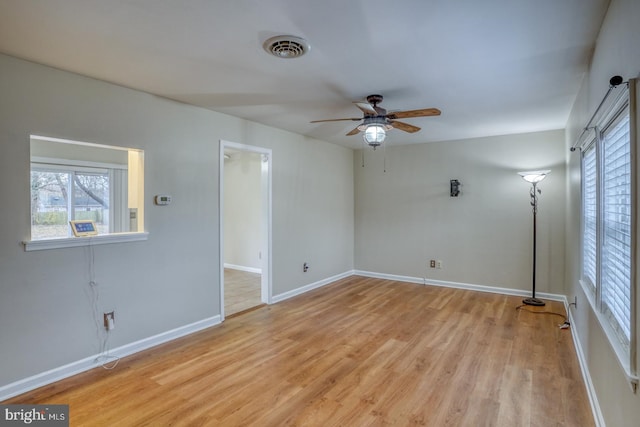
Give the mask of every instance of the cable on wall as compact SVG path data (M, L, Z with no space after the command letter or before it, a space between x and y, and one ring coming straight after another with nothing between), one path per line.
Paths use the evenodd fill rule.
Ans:
M88 261L89 279L88 283L91 294L91 304L96 332L97 339L100 344L99 353L95 360L103 368L109 370L113 369L118 365L120 358L109 354L110 351L109 344L110 331L106 330L104 326L101 322L100 297L100 287L95 278L95 255L94 248L89 237L88 254Z

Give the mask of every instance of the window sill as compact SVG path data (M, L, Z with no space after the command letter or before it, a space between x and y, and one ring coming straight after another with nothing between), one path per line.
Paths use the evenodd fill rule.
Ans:
M23 242L25 251L32 251L54 249L75 247L90 246L106 244L131 242L140 241L146 241L148 238L148 232L136 232L134 233L116 233L112 234L87 237L77 237L53 239L33 240Z
M630 385L633 392L635 393L640 382L640 379L631 369L629 350L624 348L617 337L614 331L605 315L601 313L597 306L594 291L589 285L582 280L578 280L588 301L592 311L595 316L613 351Z

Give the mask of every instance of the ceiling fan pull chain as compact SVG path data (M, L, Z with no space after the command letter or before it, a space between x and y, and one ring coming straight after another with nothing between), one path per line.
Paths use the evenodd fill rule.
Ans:
M383 144L383 173L386 173L386 145L388 144Z

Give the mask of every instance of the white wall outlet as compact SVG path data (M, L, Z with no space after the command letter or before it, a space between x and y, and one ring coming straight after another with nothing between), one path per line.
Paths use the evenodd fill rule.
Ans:
M115 327L115 313L116 312L112 311L110 312L102 314L104 315L104 325L106 330L109 331L113 330Z
M442 260L436 260L435 265L436 263L435 268L440 269L444 268L443 267L443 265Z

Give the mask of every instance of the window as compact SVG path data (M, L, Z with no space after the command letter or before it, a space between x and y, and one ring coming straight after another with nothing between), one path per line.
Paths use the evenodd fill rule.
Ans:
M31 143L31 241L68 238L73 236L68 222L74 220L91 220L96 223L99 235L138 232L144 231L143 214L143 153L138 150L32 136Z
M69 166L59 169L54 168L53 164L32 164L31 173L31 239L37 239L66 237L70 236L69 220L92 220L96 223L99 234L130 230L126 229L115 230L110 219L110 191L112 187L110 178L113 174L113 170L94 168L77 169Z
M624 345L628 347L630 338L630 318L631 260L631 185L629 112L627 107L616 120L602 132L603 150L602 173L602 228L601 293L602 309L609 318L614 328L622 340Z
M602 121L602 128L596 128L596 136L582 153L582 282L595 299L595 309L602 314L624 352L628 355L631 338L631 299L632 273L631 226L632 211L631 188L631 168L630 113L626 96L622 102L607 119Z
M582 250L583 274L585 281L590 287L592 292L595 291L595 285L597 281L596 269L597 249L597 194L596 190L597 186L596 148L594 143L583 153L583 165L582 169L583 185L583 246Z

